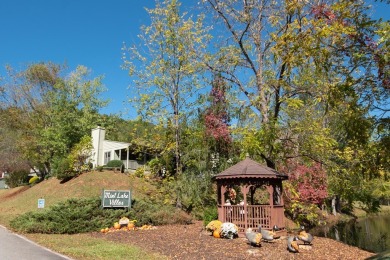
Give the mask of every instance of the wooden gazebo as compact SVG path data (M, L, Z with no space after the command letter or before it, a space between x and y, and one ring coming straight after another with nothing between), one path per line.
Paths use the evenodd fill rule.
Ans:
M280 173L273 169L265 166L247 157L247 158L215 176L215 181L217 182L218 202L218 219L223 222L231 222L237 225L241 234L248 228L257 228L260 224L263 229L270 230L276 224L281 230L285 230L284 215L284 204L282 196L282 180L288 179L288 176Z

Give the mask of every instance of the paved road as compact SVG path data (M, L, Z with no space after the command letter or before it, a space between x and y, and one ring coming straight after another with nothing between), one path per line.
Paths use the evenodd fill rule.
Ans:
M24 237L17 234L11 232L4 227L0 225L0 259L3 260L72 260L67 257L54 252L47 249L38 245Z

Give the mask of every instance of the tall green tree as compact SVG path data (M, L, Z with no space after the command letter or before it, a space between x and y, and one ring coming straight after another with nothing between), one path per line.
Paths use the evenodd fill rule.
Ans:
M130 76L134 77L134 83L130 88L134 96L131 101L137 108L139 113L144 119L163 124L172 130L174 143L174 150L176 161L176 172L181 173L180 152L181 133L179 125L193 106L194 96L199 87L198 78L203 69L199 62L204 52L208 38L203 27L203 19L201 15L194 19L180 12L180 2L176 0L166 0L161 2L157 0L155 9L146 9L151 19L151 25L141 27L143 33L140 37L141 45L128 48L125 47L126 54L130 53L129 57L125 56L125 66L129 71Z
M11 130L17 131L21 134L15 144L24 158L34 166L38 167L43 175L51 173L51 164L55 158L67 156L73 145L79 142L83 136L90 135L90 129L94 127L99 118L98 109L107 103L98 96L104 89L101 81L101 77L90 79L90 72L86 67L80 66L74 71L65 75L65 67L51 63L36 63L28 66L24 71L16 72L8 67L8 77L5 83L6 89L3 96L3 104L8 111L16 111L10 115L8 123Z

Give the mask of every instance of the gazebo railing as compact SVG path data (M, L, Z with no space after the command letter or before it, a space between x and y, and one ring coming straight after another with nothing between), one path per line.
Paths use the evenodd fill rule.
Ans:
M271 217L272 205L247 205L246 209L249 212L245 212L244 205L232 205L230 206L222 206L223 216L222 222L230 222L236 224L238 228L240 233L245 232L245 229L250 228L257 229L260 224L263 229L271 229L273 224L271 221ZM245 224L245 213L247 222Z

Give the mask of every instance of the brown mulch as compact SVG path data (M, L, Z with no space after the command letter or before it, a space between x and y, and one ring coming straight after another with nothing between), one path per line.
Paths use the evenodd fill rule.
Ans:
M232 240L215 238L203 229L201 221L193 224L189 225L179 225L159 226L153 230L146 230L124 231L120 230L115 232L103 233L94 232L90 236L103 238L115 242L135 245L149 252L158 253L172 259L278 259L350 259L352 260L365 259L375 254L327 238L315 237L311 246L300 245L300 253L291 253L287 251L287 241L285 236L270 243L262 242L261 247L253 247L249 245L245 237L240 237Z

